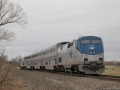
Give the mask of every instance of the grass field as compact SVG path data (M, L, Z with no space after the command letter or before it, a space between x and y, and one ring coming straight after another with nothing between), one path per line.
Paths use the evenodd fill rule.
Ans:
M106 69L105 70L103 73L105 75L109 75L120 76L120 66L105 66Z

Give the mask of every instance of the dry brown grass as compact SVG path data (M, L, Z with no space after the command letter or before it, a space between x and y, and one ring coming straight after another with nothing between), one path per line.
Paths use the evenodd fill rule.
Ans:
M120 66L107 66L106 64L105 68L106 68L104 72L102 73L106 75L107 75L120 76Z
M5 82L0 86L0 90L21 90L22 88L22 80L20 79L16 80L10 80Z
M15 75L15 68L14 70L15 67L11 65L4 63L0 62L0 90L21 90L22 88L22 79L21 79Z

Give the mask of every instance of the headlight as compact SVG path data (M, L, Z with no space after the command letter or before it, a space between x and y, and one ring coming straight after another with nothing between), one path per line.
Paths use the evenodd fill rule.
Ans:
M92 50L91 54L95 54L97 52L93 51Z

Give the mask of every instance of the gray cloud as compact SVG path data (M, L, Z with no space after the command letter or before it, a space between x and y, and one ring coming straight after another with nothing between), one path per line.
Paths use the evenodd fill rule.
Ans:
M12 53L14 56L19 55L26 56L24 55L30 54L48 47L62 41L71 41L78 38L80 36L84 36L88 35L99 36L103 39L104 43L105 55L105 59L108 60L119 60L120 56L119 57L120 51L120 34L119 36L120 30L120 10L120 1L118 0L112 1L114 0L98 0L100 1L92 0L43 0L10 0L11 2L18 3L21 5L26 12L28 17L28 24L25 29L20 27L16 24L11 24L3 26L2 27L7 29L16 33L16 38L10 44L6 45L7 49L7 53Z

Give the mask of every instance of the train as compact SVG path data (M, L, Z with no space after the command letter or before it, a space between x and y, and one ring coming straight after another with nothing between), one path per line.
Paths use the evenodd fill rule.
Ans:
M77 39L73 40L70 42L60 42L52 46L30 55L24 57L20 62L20 68L23 69L28 69L35 70L33 69L48 70L52 70L62 72L80 73L85 74L99 74L103 73L105 69L104 56L104 48L103 41L100 37L94 36L82 36Z

